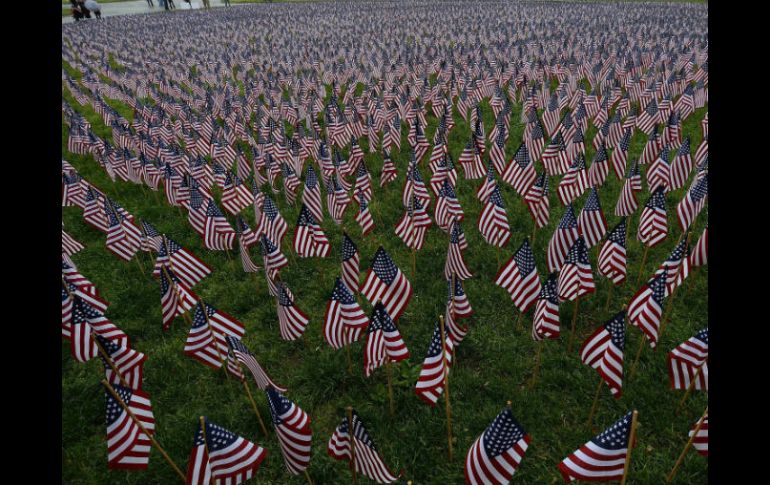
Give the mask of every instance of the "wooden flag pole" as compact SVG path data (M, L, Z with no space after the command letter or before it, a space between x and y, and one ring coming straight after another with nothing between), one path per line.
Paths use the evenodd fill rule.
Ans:
M385 367L386 365L387 379L388 390L389 404L389 411L391 416L395 415L394 414L394 406L392 384L391 367L391 363L390 358L386 355Z
M704 366L703 365L698 368L696 373L693 378L692 378L684 396L683 396L678 405L675 414L678 415L681 410L681 408L684 404L687 399L694 389L696 382L703 370Z
M605 313L609 312L608 311L611 300L612 295L615 284L610 280L610 285L605 306Z
M348 373L352 375L353 374L351 357L350 354L350 344L344 346L346 351L346 358L348 370Z
M631 457L632 449L634 443L637 421L638 411L634 409L633 413L630 433L627 450L625 463L623 476L620 485L625 485L629 469L630 461Z
M307 481L309 485L313 485L313 483L307 471L307 469L303 470L304 475L307 480Z
M645 246L645 250L644 252L642 261L640 266L640 270L636 284L637 287L641 283L643 272L644 274L644 268L646 261L649 249L649 246Z
M204 445L206 451L206 455L210 457L210 453L208 448L206 431L205 426L205 420L204 416L200 416L200 422ZM216 483L213 474L213 470L210 477L209 485L213 485Z
M348 406L346 410L347 411L348 429L348 435L350 440L351 446L351 468L353 483L355 485L357 485L357 479L355 463L355 437L353 427L352 411L352 407Z
M112 369L114 373L118 376L122 386L129 388L132 388L126 381L114 362L98 340L99 339L94 338L93 340L96 344L99 351Z
M579 306L580 297L578 296L575 301L573 316L572 320L571 333L569 342L568 347L568 353L571 352L575 336L576 322Z
M646 334L642 334L640 342L640 345L629 373L627 380L631 378L635 375L636 370L642 351L643 351L646 338Z
M532 388L535 384L539 375L540 366L541 364L541 360L542 348L544 344L544 341L536 342L537 350L535 364L529 387Z
M266 437L268 432L262 419L261 415L255 402L250 391L247 381L244 379L242 382L246 391L246 393L258 419L260 426Z
M450 304L449 313L450 317L454 318L454 303L456 296L456 274L453 270L451 279L450 300ZM452 356L456 358L456 349L453 345L452 352Z
M672 481L679 467L683 461L689 449L702 426L708 413L708 405L703 414L699 420L693 432L680 455L674 467L671 471L667 477L666 481L667 483Z
M597 387L595 396L589 416L587 425L590 429L592 422L595 412L600 395L601 390L604 380L600 374L599 378L599 382Z
M439 314L442 351L442 361L444 368L443 380L445 391L445 404L447 420L448 446L448 451L449 461L452 461L453 456L452 441L451 414L448 378L448 365L446 361L446 352L445 348L446 344L444 321L444 316Z
M521 322L524 312L519 312L519 314L516 320L515 327L515 328L517 331L522 329Z
M532 235L532 244L534 247L537 231L537 222L535 221L533 230Z
M143 433L148 436L148 437L156 448L160 451L162 455L175 471L182 478L183 482L186 482L186 478L184 474L155 439L153 434L149 433L146 429L118 394L114 390L106 379L102 379L102 383L128 414L132 420L136 423Z

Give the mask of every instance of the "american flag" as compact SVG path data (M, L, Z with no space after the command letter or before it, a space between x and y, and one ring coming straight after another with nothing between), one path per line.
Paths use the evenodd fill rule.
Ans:
M444 271L445 278L450 279L453 273L459 279L463 280L473 277L465 262L462 254L461 241L461 231L459 223L456 221L451 225L449 246Z
M386 310L394 321L400 317L412 297L412 288L410 283L381 245L374 255L372 266L368 271L364 282L361 288L361 294L373 305L378 302L382 302Z
M95 338L98 343L108 356L100 355L105 367L106 379L113 384L120 384L125 381L131 389L138 390L142 388L143 378L143 366L148 357L142 353L130 348L128 345L124 346L113 340L107 339L97 334ZM117 369L120 375L116 374L107 359L111 360Z
M444 382L445 374L448 373L452 358L452 354L454 346L452 337L447 334L442 346L441 332L439 323L437 322L432 336L426 357L423 363L415 390L416 394L424 401L434 407L444 388Z
M649 135L648 139L639 161L640 165L645 165L650 164L657 159L663 148L663 143L656 126L653 131Z
M345 232L343 232L343 238L341 250L342 270L342 280L349 291L355 295L359 290L359 275L360 271L359 267L360 257L357 247Z
M650 192L655 192L659 187L667 191L671 190L671 168L669 162L669 147L666 145L652 164L651 164L646 173L647 181Z
M142 220L141 223L141 229L142 233L141 238L141 249L147 252L152 251L159 252L163 244L163 235L159 233L155 227L146 221Z
M261 216L256 233L267 235L270 241L279 246L280 246L288 227L286 222L279 212L275 203L269 196L265 196Z
M495 139L490 151L490 160L498 174L502 174L505 170L505 144L506 134L504 125L501 124L502 128L498 131Z
M275 278L279 270L288 265L288 261L284 254L280 250L266 235L263 235L261 239L261 252L263 257L264 267L267 275L272 278Z
M708 413L706 413L700 428L697 433L693 441L693 446L700 455L708 457ZM687 436L692 436L700 420L700 418L693 426Z
M73 294L71 316L69 320L70 340L70 352L77 362L87 362L99 354L94 338L98 335L127 348L129 344L127 335L97 310L76 295Z
M658 108L657 100L653 97L642 112L637 119L637 123L636 127L640 130L649 135L652 130L658 124L662 122Z
M622 480L625 468L626 456L633 444L629 443L630 439L633 412L629 412L623 417L562 461L558 466L566 483L576 480L593 481L599 481Z
M615 216L627 217L632 215L638 207L638 202L636 198L636 193L642 190L639 165L637 161L633 161L626 177L617 203L615 209Z
M452 221L462 221L464 218L464 213L458 199L454 188L449 179L445 179L439 190L437 200L435 211L435 216L438 227L445 231L450 230Z
M626 218L624 217L609 233L606 240L599 253L598 262L598 267L599 273L611 280L616 285L622 283L625 279L627 275L626 240Z
M374 307L367 330L367 337L364 355L364 373L367 378L378 368L388 362L398 362L408 358L410 354L396 326L382 304L378 302Z
M224 215L210 197L208 204L204 226L204 247L210 250L219 250L223 251L232 249L236 234Z
M495 246L502 247L506 245L511 236L511 234L503 201L500 191L499 186L496 186L485 203L479 218L478 228L487 243Z
M476 195L480 202L485 203L497 185L495 177L495 172L493 167L491 163L487 166L487 175L484 179L484 181L481 186L477 190Z
M484 177L484 170L478 146L475 144L473 136L471 136L459 158L458 161L464 169L465 179L478 179Z
M520 196L525 196L536 181L537 175L527 147L523 142L517 150L511 161L502 173L502 180L512 186Z
M289 341L295 340L301 337L305 331L310 319L294 304L294 297L285 282L278 282L277 286L278 294L276 299L277 303L277 312L280 326L280 330L282 338Z
M705 205L708 193L708 174L706 174L689 189L680 203L676 206L677 217L679 224L683 231L687 230L693 222Z
M190 190L189 201L184 202L183 204L188 210L188 221L196 233L202 236L205 234L205 228L207 208L208 204L214 200L210 198L204 199L200 190L194 188Z
M239 251L244 272L257 272L261 269L254 264L249 253L249 248L259 241L256 234L251 229L239 213L236 217L235 224L235 228L238 240Z
M548 177L545 171L537 177L537 178L523 198L537 227L542 228L548 225L550 213L550 203L548 195L549 190L548 183Z
M389 150L383 148L383 159L384 159L380 177L380 187L384 187L384 185L392 181L394 181L397 177L397 170L395 165L391 159L390 156Z
M680 147L670 167L670 190L676 190L684 186L693 168L693 160L690 151L690 137L688 135Z
M310 417L298 406L289 400L273 387L267 387L266 393L272 419L285 463L290 473L297 476L308 467L311 455L312 433L310 426Z
M690 253L689 258L689 265L692 267L702 266L707 264L708 244L708 227L706 227Z
M235 360L246 365L253 377L257 385L262 390L266 390L270 385L281 392L286 392L287 389L276 384L270 377L258 362L256 358L239 338L232 335L226 335L225 339L228 349L228 368L235 368L239 366L235 363L231 364L230 361Z
M411 197L410 205L406 209L404 214L396 226L395 231L396 235L410 248L417 250L422 248L427 230L431 226L432 222L421 201L416 194Z
M219 369L226 361L229 348L225 336L232 335L242 339L245 333L245 326L233 317L204 302L199 301L195 309L192 326L188 335L184 350L185 354L214 369ZM235 375L242 377L239 369Z
M541 157L545 172L549 175L556 175L565 173L569 169L570 163L566 146L561 130L560 129L552 138L549 144L543 152Z
M454 278L454 287L450 277L447 281L447 301L445 314L445 321L447 337L453 345L452 347L460 344L466 335L468 330L467 326L461 326L457 319L470 317L473 313L473 310L464 291L461 279Z
M613 151L610 160L613 171L619 180L623 179L626 170L628 151L630 145L631 133L631 129L629 128L625 130L625 131L620 141Z
M373 229L374 225L373 219L366 199L362 193L358 193L356 199L359 205L359 211L356 217L356 222L362 227L362 236L366 236Z
M405 209L411 206L413 197L417 198L422 206L427 210L430 206L431 201L429 193L420 173L419 168L414 158L410 162L404 187L402 194L402 202Z
M464 471L467 484L475 485L479 484L488 485L507 485L513 476L519 465L530 442L530 437L513 416L510 408L506 407L474 442L469 449L466 457Z
M353 191L355 194L362 194L367 202L372 201L373 193L371 185L371 176L366 168L364 161L362 159L357 168L355 185Z
M666 272L666 296L672 294L675 289L680 286L690 273L688 253L689 255L689 250L687 238L684 234L679 242L661 265L658 270Z
M233 433L203 417L198 425L188 463L186 484L190 485L231 484L238 484L251 478L258 469L267 454L267 450Z
M319 181L317 176L313 167L309 163L305 175L305 184L302 196L301 201L310 211L315 219L319 223L323 221L323 217L322 200Z
M327 447L327 454L335 459L348 461L358 474L362 474L378 483L390 483L398 480L400 475L393 474L385 464L372 439L358 414L352 409L352 424L346 417L336 429L329 441ZM351 447L351 427L354 443ZM353 456L352 447L356 456Z
M130 261L140 248L141 242L141 232L132 222L115 211L110 200L106 198L104 207L109 223L106 244L108 250L123 260Z
M604 143L601 143L597 150L591 165L588 170L588 185L594 187L599 187L603 185L609 172L609 164L608 157Z
M525 239L509 261L505 263L496 276L495 284L505 289L509 293L514 304L521 312L525 312L537 301L542 289L539 275L536 268L534 256L528 239Z
M607 225L606 220L602 211L598 194L596 187L592 187L583 209L578 218L578 231L584 236L587 247L591 248L598 243L603 238L607 231Z
M164 267L171 269L178 278L186 285L190 288L194 286L211 273L211 268L187 250L167 236L163 236L153 272L153 276L160 277Z
M331 249L330 244L320 225L319 226L309 209L303 204L301 208L293 241L293 247L298 256L303 257L327 257Z
M559 272L559 278L558 291L560 300L565 301L572 301L586 294L595 292L596 288L594 282L590 263L588 259L587 248L584 239L581 234L577 239L571 248Z
M691 387L696 390L708 390L708 327L699 331L692 337L669 352L668 362L671 389L687 390Z
M566 174L561 180L557 189L557 194L562 204L566 206L582 195L582 194L588 187L588 180L585 162L585 158L583 153L579 153Z
M331 298L327 305L324 321L323 332L327 343L335 349L339 349L354 342L359 340L365 327L369 324L369 320L357 302L354 295L343 282L341 278L337 276Z
M668 230L667 223L665 192L662 186L658 190L652 193L641 213L637 236L638 240L647 247L653 247L666 239Z
M294 205L296 198L296 193L297 189L301 183L293 168L288 163L284 162L281 165L281 169L283 177L284 194L289 205Z
M103 313L107 310L109 303L103 299L94 285L72 267L70 267L63 259L62 270L62 289L63 295L71 293L76 296L82 299L94 308Z
M561 267L568 253L580 234L574 212L572 204L568 204L560 222L549 243L547 257L548 272L558 271Z
M580 350L581 361L595 369L607 384L613 396L617 399L621 397L623 376L623 353L625 345L625 325L626 311L622 310L614 316L606 323L595 331L585 342Z
M66 233L62 227L62 253L68 255L66 256L71 256L84 248L84 246L73 238L67 233Z
M249 188L244 185L239 177L228 172L225 181L222 194L222 204L225 209L232 214L237 214L254 202L254 197Z
M647 336L650 340L650 345L654 348L657 344L658 333L660 326L663 309L662 303L666 296L666 271L658 271L632 298L628 305L628 318L632 325L641 329Z
M143 470L148 468L152 442L146 432L154 435L155 427L155 421L150 400L148 394L140 390L135 390L116 384L110 385L103 381L106 386L110 386L117 397L109 389L105 389L108 462L108 468L113 469ZM136 417L145 431L141 429L137 423L130 415L126 408Z
M175 317L179 316L192 309L198 299L197 295L168 268L164 268L160 275L161 302L163 321L163 330L167 331Z

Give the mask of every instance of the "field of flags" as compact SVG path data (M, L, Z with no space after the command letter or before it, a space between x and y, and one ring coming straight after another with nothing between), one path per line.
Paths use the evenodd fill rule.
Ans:
M708 11L699 4L430 2L268 4L160 15L119 17L62 26L62 481L68 483L458 483L485 484L614 481L622 483L707 483L708 462Z

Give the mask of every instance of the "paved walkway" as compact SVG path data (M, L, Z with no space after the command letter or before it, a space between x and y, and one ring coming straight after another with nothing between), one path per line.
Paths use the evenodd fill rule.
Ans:
M101 3L102 18L123 15L146 13L156 13L165 12L165 10L160 4L159 0L153 0L154 7L150 7L146 0L134 0L125 2ZM191 0L190 4L186 3L181 0L173 0L178 10L183 10L196 9L202 8L202 0ZM210 0L211 7L224 7L224 0ZM62 24L74 22L74 18L70 15L62 17ZM84 19L84 21L92 21L96 20L92 12L91 19ZM232 6L238 5L231 2ZM67 7L67 5L62 6Z

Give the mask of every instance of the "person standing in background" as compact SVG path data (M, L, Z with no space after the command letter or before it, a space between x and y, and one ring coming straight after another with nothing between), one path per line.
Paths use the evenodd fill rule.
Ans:
M230 4L230 0L224 0L224 5L227 6L231 6Z
M94 12L96 19L101 19L101 8L99 4L94 0L86 0L84 4L87 9L88 9L92 12Z
M148 6L153 7L154 7L153 1L151 0L147 0Z

